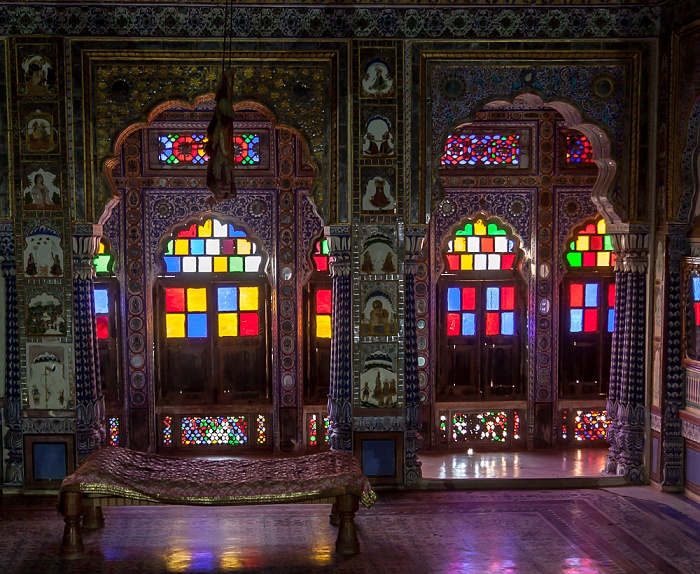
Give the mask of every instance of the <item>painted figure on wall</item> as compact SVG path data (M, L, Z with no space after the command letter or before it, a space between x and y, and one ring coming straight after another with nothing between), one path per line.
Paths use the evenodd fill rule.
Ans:
M389 122L386 118L376 117L370 120L367 125L364 137L363 148L363 154L366 156L372 156L386 157L394 155L394 137L391 131Z
M37 54L32 54L23 59L21 66L23 73L24 84L22 86L23 93L38 95L55 92L56 86L56 76L52 62L45 55Z
M29 184L23 191L25 209L60 209L61 205L60 194L60 190L55 184L57 178L53 173L40 169L29 174L27 177Z
M366 69L362 81L362 89L366 95L375 96L380 96L387 95L393 92L393 80L390 75L388 66L384 62L378 61L373 61Z
M59 234L55 231L45 226L41 226L28 233L25 238L24 261L24 267L25 273L28 271L27 275L38 278L47 277L59 277L63 276L63 251Z
M393 213L395 209L395 201L389 181L383 177L377 176L369 180L366 186L362 204L363 211L376 213L380 212L385 213Z
M69 395L67 371L65 361L65 348L59 345L51 346L29 344L28 351L29 371L27 380L28 388L31 394L31 407L43 409L56 409L65 408L65 396Z
M382 233L373 233L364 241L363 246L362 260L361 269L362 273L369 274L377 273L390 274L396 272L396 256L391 238Z
M398 334L398 325L395 310L395 306L391 296L386 292L382 290L374 290L365 296L361 314L360 331L361 336L380 336Z
M361 406L367 408L393 408L398 406L396 371L394 361L389 353L382 351L376 351L369 354L363 362L363 370L360 381L363 389L360 399ZM365 394L365 390L370 391Z
M63 314L63 306L59 298L46 292L29 299L27 310L27 335L32 336L43 336L47 335L56 336L66 335L66 323Z
M33 153L44 153L53 151L56 146L54 135L54 117L49 113L44 113L37 109L35 112L27 115L25 127L24 150Z

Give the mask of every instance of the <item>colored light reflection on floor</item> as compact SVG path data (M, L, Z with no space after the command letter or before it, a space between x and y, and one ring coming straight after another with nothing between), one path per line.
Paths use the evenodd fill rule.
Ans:
M223 550L219 556L215 551L205 550L191 550L183 548L177 548L163 556L166 568L171 572L210 572L233 571L246 571L261 567L261 562L252 549L248 549L244 552L240 550ZM319 549L320 556L324 556L324 551L327 558L322 558L322 565L330 562L330 547Z

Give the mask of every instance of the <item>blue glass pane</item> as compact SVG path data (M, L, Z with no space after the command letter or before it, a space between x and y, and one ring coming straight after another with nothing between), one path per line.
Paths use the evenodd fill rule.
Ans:
M461 310L461 290L458 288L448 288L447 297L447 311L457 311Z
M166 267L166 272L173 273L177 273L181 272L181 261L180 257L171 257L165 256L164 260Z
M204 255L204 239L190 239L190 251L191 255Z
M109 300L108 293L107 289L95 288L94 291L95 309L95 313L101 314L105 314L109 313Z
M463 313L462 316L462 336L473 336L476 334L475 317L475 313Z
M693 294L693 300L696 301L700 301L700 276L693 276L692 278Z
M207 316L203 313L187 314L187 336L192 338L207 337Z
M486 310L491 311L496 311L500 310L500 287L488 287L486 290Z
M501 335L514 335L515 331L514 312L505 312L501 314Z
M229 230L229 237L246 237L246 235L244 231L240 230L236 230L233 226L234 225L228 224Z
M238 311L238 287L218 287L218 309L220 312L227 311Z
M571 309L570 312L570 317L571 321L570 332L582 332L583 328L583 309Z
M614 308L610 308L608 311L608 315L607 330L608 332L612 332L614 331L615 321L615 312Z
M598 287L599 287L597 283L590 283L585 285L585 289L584 302L585 307L597 307L598 303Z

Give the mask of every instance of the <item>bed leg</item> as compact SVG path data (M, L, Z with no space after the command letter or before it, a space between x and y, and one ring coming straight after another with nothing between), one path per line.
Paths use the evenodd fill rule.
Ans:
M339 526L340 522L340 515L337 508L337 504L334 502L332 506L330 515L329 516L329 520L331 525L335 526Z
M60 551L62 556L69 559L78 558L84 554L84 547L81 533L80 518L83 512L82 499L82 494L74 492L65 492L61 494L60 507L60 512L64 517L65 524L63 538Z
M334 506L337 510L340 518L338 535L336 543L336 551L341 555L347 556L354 555L359 553L359 543L354 518L355 514L359 507L359 499L356 495L345 494L337 496L335 505Z
M85 529L99 529L105 527L105 522L101 506L88 506L84 508L84 513L82 527Z

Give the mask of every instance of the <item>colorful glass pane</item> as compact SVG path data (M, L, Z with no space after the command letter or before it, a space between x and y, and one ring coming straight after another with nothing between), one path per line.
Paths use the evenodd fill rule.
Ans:
M320 289L316 291L316 308L315 310L317 314L331 314L332 297L331 299L332 291L329 289Z
M259 296L258 298L259 288L256 286L252 287L240 287L239 292L239 304L240 310L245 311L257 310L259 306Z
M593 155L593 150L592 145L585 135L569 133L566 137L566 161L571 164L590 163L594 162Z
M182 446L199 445L243 445L248 443L247 430L247 416L183 416L181 422L181 442Z
M185 312L185 288L165 288L165 308L166 312Z
M452 424L453 432L452 434L453 442L504 442L508 437L509 418L508 413L503 411L499 412L490 411L492 412L470 413L453 413L452 418Z
M158 159L161 164L168 165L203 166L207 164L209 158L205 151L205 145L208 140L206 133L189 132L180 134L171 133L158 135L157 138L159 146ZM233 136L234 161L242 165L255 165L260 163L260 134L239 134Z
M238 313L219 313L218 318L218 333L219 337L238 336Z
M448 313L447 316L446 322L447 336L459 336L461 333L460 325L461 326L461 313Z
M492 166L497 165L503 166L520 164L519 134L449 134L445 146L444 154L441 159L441 165L454 165L463 166L486 165Z
M162 432L163 444L166 446L172 446L172 416L164 416L162 423Z
M607 433L607 429L611 422L606 411L589 411L577 410L574 417L573 430L573 436L578 441L605 440Z
M611 236L607 234L607 227L605 221L601 218L595 223L589 223L580 231L573 240L569 242L569 247L565 254L566 261L571 268L613 267L615 263L615 256Z
M308 442L310 446L315 446L318 444L317 427L317 415L314 414L309 416L308 437Z
M207 336L207 315L203 313L191 313L187 315L187 338L203 338Z
M112 446L119 446L120 438L119 418L115 417L109 417L109 444Z
M267 441L267 434L266 417L263 415L257 415L257 439L256 441L258 445L264 445Z
M109 339L109 317L105 315L96 315L96 334L98 340L104 340Z
M98 253L94 260L95 270L97 274L108 274L110 270L110 265L113 258L111 254L107 252L107 247L105 243L104 239L101 239L98 249Z
M217 291L218 295L218 309L220 312L233 311L238 311L238 287L218 287Z
M332 331L331 328L331 315L316 315L316 332L315 334L317 338L331 338Z
M488 336L495 336L500 334L500 314L496 312L487 312L485 315L485 334Z
M454 271L491 270L508 270L513 268L516 258L514 253L515 243L507 237L506 231L493 222L486 224L481 218L473 223L467 223L463 228L456 231L455 236L448 244L446 256L449 269Z
M166 338L185 338L185 315L173 313L165 315L166 323Z
M206 312L207 308L207 292L206 288L188 288L186 296L187 304L187 312Z
M240 333L241 336L257 336L259 333L259 318L257 313L247 312L242 312L239 317Z

